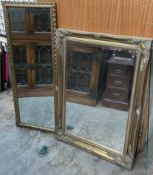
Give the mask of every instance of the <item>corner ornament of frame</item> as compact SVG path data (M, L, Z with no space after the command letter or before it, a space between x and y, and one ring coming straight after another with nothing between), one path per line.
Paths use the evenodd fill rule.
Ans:
M149 60L147 56L146 58L145 54L144 57L141 61L140 70L142 72L144 68L144 65L148 63Z
M56 30L56 46L58 50L61 46L63 41L63 40L65 36L65 34L63 32Z
M140 117L141 109L141 107L138 107L136 110L136 114L138 118Z

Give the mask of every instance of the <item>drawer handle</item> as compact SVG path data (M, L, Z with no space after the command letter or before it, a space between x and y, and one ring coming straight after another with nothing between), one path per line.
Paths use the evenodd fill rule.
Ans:
M123 70L119 69L116 69L116 73L119 74L123 73Z
M113 96L118 97L120 96L120 93L113 92Z
M122 81L119 81L118 80L114 81L114 84L117 85L121 85L122 83Z

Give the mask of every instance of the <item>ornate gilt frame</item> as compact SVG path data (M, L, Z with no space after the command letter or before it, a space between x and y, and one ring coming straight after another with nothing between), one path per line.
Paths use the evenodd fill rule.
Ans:
M51 25L50 23L51 29L51 37L50 39L52 48L53 66L53 74L54 90L57 78L56 67L57 67L56 54L56 36L55 32L56 26L56 7L55 3L47 3L29 2L10 2L4 1L6 2L2 2L3 9L4 13L5 24L7 40L7 46L9 57L9 61L10 75L12 84L13 94L14 106L15 110L16 124L17 126L22 127L33 129L36 129L49 132L54 132L55 130L56 129L40 127L39 126L22 123L20 120L19 109L19 107L17 95L17 89L15 75L13 57L12 50L11 35L9 22L8 9L10 7L14 7L18 8L23 7L27 8L31 7L40 8L50 8L50 13ZM55 117L57 114L56 110L57 106L57 95L55 92L54 97L54 101L55 107L54 105L55 111ZM55 119L55 123L57 123L56 121L56 117Z
M58 119L57 127L58 126L56 134L57 139L73 145L77 147L93 154L120 165L128 169L132 169L134 163L137 144L139 134L139 130L141 118L142 108L141 104L143 88L144 78L147 69L147 65L149 60L150 48L151 40L149 39L141 38L123 37L111 35L85 32L81 32L70 30L58 29L56 33L56 42L58 62L58 77L59 82L58 84L58 88L55 89L59 91L59 95L60 101L59 106L61 113L62 117ZM129 115L128 121L123 154L120 153L115 150L109 148L104 146L99 145L77 136L70 134L65 131L65 120L66 116L65 111L66 99L65 95L66 95L65 83L66 75L66 46L68 41L73 42L91 44L102 46L130 49L135 50L137 55L137 59L136 63L132 94L131 99ZM63 86L61 88L61 81Z

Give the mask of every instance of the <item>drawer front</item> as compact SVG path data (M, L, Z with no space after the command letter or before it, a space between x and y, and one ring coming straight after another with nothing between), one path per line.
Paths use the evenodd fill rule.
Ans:
M119 89L127 90L128 91L130 84L130 77L120 77L108 74L108 77L107 82L108 80L107 85L108 87L121 88Z
M115 101L107 99L104 99L103 102L103 106L109 107L114 109L127 111L128 109L128 103L126 102Z
M116 64L109 64L108 67L108 73L115 75L121 76L124 77L130 77L132 68L131 66L128 66Z
M121 101L127 101L128 99L128 91L124 90L117 89L113 88L107 88L107 90L105 96L107 98L116 100Z

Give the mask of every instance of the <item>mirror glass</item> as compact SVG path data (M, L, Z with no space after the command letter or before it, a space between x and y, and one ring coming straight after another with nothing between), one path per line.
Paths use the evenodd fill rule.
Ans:
M50 18L48 18L48 14L50 14L50 13L49 9L43 8L33 8L33 13L32 11L34 18L34 31L37 32L50 32Z
M12 50L15 76L16 90L17 88L18 105L20 121L22 123L33 126L37 126L45 128L54 128L55 125L54 120L54 113L55 115L54 106L54 97L53 66L52 50L51 39L51 27L50 8L40 8L34 7L18 8L10 7L8 11L10 24L11 37L13 37L12 44ZM34 34L39 31L39 36ZM21 33L21 31L25 31L25 33ZM20 23L19 27L17 23ZM24 36L26 32L26 37ZM42 36L45 35L45 37Z
M66 133L77 136L86 140L97 144L114 150L120 153L123 153L126 131L128 119L132 89L136 59L136 52L132 50L120 49L110 47L94 46L94 44L90 45L77 43L78 42L67 41L66 50L65 64L66 70L65 86L66 96L66 123L65 125Z
M10 28L12 33L13 32L25 32L26 30L26 9L24 8L16 8L12 7L12 8L10 7L8 12L9 12Z

